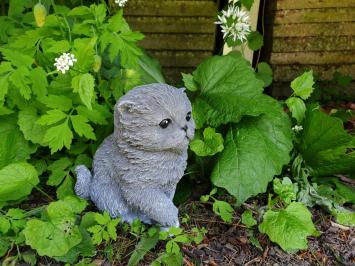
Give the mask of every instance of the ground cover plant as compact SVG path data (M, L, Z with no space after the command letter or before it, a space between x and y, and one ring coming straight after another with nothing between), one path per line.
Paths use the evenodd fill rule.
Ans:
M94 258L104 258L115 264L137 265L148 254L150 265L180 265L189 263L184 256L191 246L206 245L208 231L186 212L181 215L182 228L172 228L167 232L159 232L158 227L148 227L137 221L129 225L104 213L98 213L90 203L75 196L73 189L75 178L73 170L77 164L91 165L91 159L101 141L112 131L112 108L118 98L137 85L164 81L159 64L147 55L136 43L145 36L130 29L123 16L124 1L108 6L103 2L85 6L69 1L56 4L52 1L32 2L21 0L11 0L7 16L1 16L0 41L1 45L0 86L0 256L4 265L14 265L21 262L34 265L41 261L55 261L70 265L93 265ZM313 71L307 71L291 82L292 95L284 101L279 101L265 94L264 89L272 82L272 70L265 62L257 63L256 71L242 56L243 51L221 56L214 56L201 63L194 72L181 75L193 107L193 114L197 128L196 136L190 145L189 165L184 178L179 186L175 200L188 206L204 206L214 212L225 225L233 224L238 217L247 234L247 240L258 249L267 249L256 235L266 235L284 251L291 253L308 248L307 237L320 235L310 208L318 205L331 215L336 223L346 227L355 225L355 215L351 207L355 203L353 181L355 170L355 137L342 126L350 118L339 111L324 112L320 105L310 99L316 99ZM235 1L226 8L239 13L236 23L228 10L218 16L227 42L230 46L247 45L256 51L262 46L262 36L248 28L247 17L242 8L250 9L253 1ZM188 203L194 182L207 183L209 189L198 202ZM248 202L261 198L260 203L252 205ZM343 84L345 78L338 75L336 79ZM240 218L235 211L245 209ZM148 252L157 249L154 255Z

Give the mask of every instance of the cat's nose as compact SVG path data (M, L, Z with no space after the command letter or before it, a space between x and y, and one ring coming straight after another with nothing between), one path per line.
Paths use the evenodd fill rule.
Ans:
M181 128L186 132L188 128L186 124L184 127Z

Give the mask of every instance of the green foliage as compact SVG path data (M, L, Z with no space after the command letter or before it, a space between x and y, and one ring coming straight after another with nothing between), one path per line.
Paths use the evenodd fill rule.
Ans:
M252 212L249 210L247 210L242 213L242 220L241 220L243 224L247 226L249 228L250 228L257 224L257 222L254 218Z
M117 225L120 221L120 219L111 219L108 213L104 211L103 215L98 213L94 213L95 222L96 220L97 224L93 226L88 228L88 232L92 233L92 240L93 244L99 245L101 244L103 240L107 242L109 242L112 238L112 240L116 240L117 238L116 227Z
M313 76L313 72L311 71L309 71L304 73L291 82L291 87L294 92L295 95L305 100L310 97L310 96L314 89L313 87L314 83Z
M198 156L211 156L216 154L217 153L222 151L224 147L223 144L223 138L221 134L220 133L216 133L214 128L212 128L208 127L204 129L203 134L203 140L196 138L190 143L190 149L195 152Z
M277 211L269 210L265 212L263 222L259 225L259 229L262 233L266 233L274 243L275 242L280 245L282 249L289 252L293 252L299 249L307 249L307 237L313 235L315 236L319 234L314 226L311 218L311 214L305 206L301 203L297 202L292 202L286 209L282 209Z
M263 87L267 87L272 84L273 72L271 68L267 63L263 62L262 62L257 65L257 70L256 77L264 83Z
M281 182L280 178L275 178L273 181L273 189L274 191L286 205L289 205L291 202L296 200L296 198L298 190L297 184L292 183L292 182L288 177L284 177Z
M224 222L231 223L233 219L234 210L233 208L228 202L224 201L218 200L213 196L217 193L217 189L215 187L208 195L204 195L199 199L203 202L208 202L211 198L213 201L212 209L215 214L221 217L221 218Z
M251 50L255 51L261 49L261 48L263 45L263 37L260 33L256 31L252 31L248 36L247 40L248 42L248 46Z

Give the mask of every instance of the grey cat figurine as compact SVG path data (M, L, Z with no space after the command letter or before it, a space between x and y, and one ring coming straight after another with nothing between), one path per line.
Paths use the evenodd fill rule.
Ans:
M94 156L92 173L85 166L80 165L76 167L77 179L75 187L76 194L82 198L91 199L100 210L107 210L112 217L121 216L124 221L131 222L137 218L146 223L153 224L157 223L164 227L179 226L178 210L172 201L178 181L182 178L187 164L187 154L188 144L194 135L195 125L191 115L191 104L183 89L179 89L165 84L151 84L134 88L119 99L114 108L114 132L104 140Z

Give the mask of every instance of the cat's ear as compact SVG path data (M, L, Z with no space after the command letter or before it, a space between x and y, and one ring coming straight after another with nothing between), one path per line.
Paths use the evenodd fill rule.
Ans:
M137 108L134 102L126 100L125 100L118 102L116 105L116 109L121 115L126 114L134 113L135 112Z
M185 92L186 88L184 87L178 89L181 90L183 92Z

